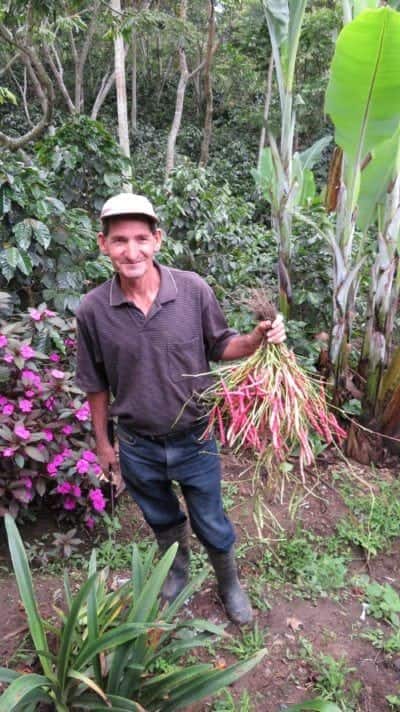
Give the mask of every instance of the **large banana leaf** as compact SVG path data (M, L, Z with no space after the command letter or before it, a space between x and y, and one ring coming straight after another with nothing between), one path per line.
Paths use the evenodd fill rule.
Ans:
M276 54L276 50L281 48L280 62L282 67L285 85L291 87L294 71L294 62L296 57L305 8L307 4L307 0L263 0L263 2L275 60L277 59Z
M54 679L49 661L49 657L50 653L41 617L39 612L33 587L32 577L23 543L17 527L13 518L9 514L5 514L5 523L11 557L19 591L25 610L31 636L38 654L43 670L49 678Z
M371 161L362 172L361 179L360 192L358 200L358 210L357 223L359 228L364 232L375 220L378 205L383 203L387 193L390 184L400 167L399 162L400 133L398 130L389 140L384 142L372 151Z
M337 41L326 98L326 111L330 115L335 126L336 143L344 150L348 161L351 165L359 166L370 151L380 144L390 139L398 128L400 120L400 14L388 7L365 10L355 20L344 27Z

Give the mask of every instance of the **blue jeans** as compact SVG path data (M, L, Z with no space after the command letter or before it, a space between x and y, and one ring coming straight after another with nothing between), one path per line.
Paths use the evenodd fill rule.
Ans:
M180 507L178 499L172 487L173 479L179 483L186 503L192 528L198 538L205 547L225 552L230 549L235 540L234 528L224 512L221 494L221 467L215 437L200 442L201 429L196 428L183 434L176 433L165 436L151 438L128 432L119 428L118 432L121 472L129 492L142 511L147 522L156 533L173 527L185 521L186 516Z

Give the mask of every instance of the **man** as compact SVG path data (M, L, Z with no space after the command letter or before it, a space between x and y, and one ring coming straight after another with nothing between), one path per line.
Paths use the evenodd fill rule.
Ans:
M162 552L177 540L179 548L162 592L165 600L173 601L188 581L189 553L188 523L172 487L172 480L178 481L186 502L192 529L206 548L217 578L220 595L229 618L240 625L253 620L250 602L238 579L234 553L235 533L222 507L220 462L214 437L203 440L201 436L205 429L206 415L196 395L212 383L209 361L232 360L252 354L264 338L271 343L278 343L286 339L282 316L273 323L261 322L249 335L240 335L228 326L211 288L195 273L168 268L157 263L154 258L160 248L162 236L152 204L143 195L119 194L107 200L101 211L102 229L98 236L99 249L112 260L115 276L86 295L77 313L78 337L77 384L87 393L96 443L99 462L104 472L111 471L119 478L115 452L107 433L107 423L110 415L118 419L119 458L123 481L154 533Z

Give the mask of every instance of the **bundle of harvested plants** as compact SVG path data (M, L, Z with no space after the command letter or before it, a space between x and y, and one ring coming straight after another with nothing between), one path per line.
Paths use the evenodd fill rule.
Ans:
M251 452L256 455L257 471L265 467L270 472L293 455L298 455L301 475L305 484L304 467L312 464L315 459L310 433L315 431L328 445L335 440L341 441L347 436L328 407L323 384L316 374L309 374L299 365L293 352L285 344L273 345L265 340L252 356L240 362L222 366L215 371L216 381L202 396L210 407L208 426L205 435L214 430L222 445L230 446L236 454ZM254 290L252 296L247 302L252 308L258 319L274 321L277 314L275 307L271 304L263 290Z

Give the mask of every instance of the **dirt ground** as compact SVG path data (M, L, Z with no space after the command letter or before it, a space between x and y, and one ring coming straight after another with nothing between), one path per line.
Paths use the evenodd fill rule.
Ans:
M318 476L312 475L307 482L312 493L308 494L288 483L282 503L277 496L269 495L267 500L268 514L263 532L264 542L258 541L251 498L251 480L248 468L224 455L225 494L229 495L228 510L237 530L239 562L241 577L248 589L252 589L257 631L261 634L268 652L260 665L230 688L239 712L250 709L239 705L242 695L247 689L254 710L258 712L280 712L286 705L315 697L316 672L304 652L304 639L310 643L314 654L323 653L337 659L344 657L349 672L347 684L355 680L360 682L358 701L350 709L365 712L378 712L393 709L386 700L386 695L400 695L400 655L386 655L360 636L368 628L376 628L380 624L368 616L366 620L361 619L363 594L354 582L357 576L366 575L382 584L388 582L400 593L400 543L397 539L386 551L367 561L361 549L354 547L343 589L327 595L306 597L284 582L278 585L264 576L260 562L266 548L273 548L280 537L294 531L300 521L304 529L322 537L334 535L338 521L348 511L337 487L337 478L331 475L344 466L328 456L323 462ZM27 670L35 662L29 651L29 641L24 617L13 575L8 572L9 562L4 540L0 544L0 597L2 609L0 628L0 664ZM217 594L214 580L211 573L201 589L185 606L184 615L205 618L217 623L227 622ZM62 601L62 576L47 575L41 570L34 573L34 582L42 614L46 616L52 615L52 606ZM150 534L135 506L124 493L119 506L122 528L117 536L119 541L140 540ZM25 541L34 541L48 526L48 519L42 515L37 522L20 529ZM216 644L215 655L219 664L229 664L237 659L230 648ZM348 481L354 476L366 482L370 474L368 470L352 463ZM225 628L232 640L244 640L240 630L231 623ZM192 706L193 712L213 711L215 702L208 701ZM388 481L397 476L394 468L380 472ZM193 539L193 550L200 552L199 544Z

